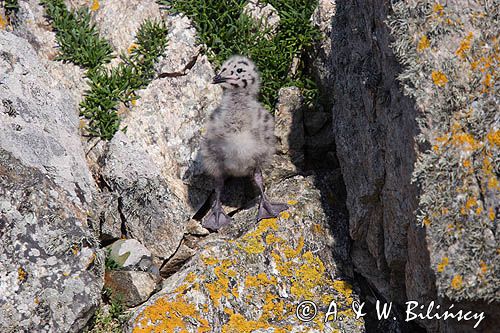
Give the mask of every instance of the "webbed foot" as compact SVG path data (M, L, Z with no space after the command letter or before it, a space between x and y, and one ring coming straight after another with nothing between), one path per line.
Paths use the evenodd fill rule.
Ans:
M262 219L270 218L274 218L278 217L281 212L286 210L288 209L288 205L287 204L277 203L272 203L265 198L261 200L259 207L257 218L258 221Z
M209 229L213 231L216 231L232 222L232 218L226 214L220 206L214 206L211 210L209 214L204 218L202 222L202 226L207 229Z

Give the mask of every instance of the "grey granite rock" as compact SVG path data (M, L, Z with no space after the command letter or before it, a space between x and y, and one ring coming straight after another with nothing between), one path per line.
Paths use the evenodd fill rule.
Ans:
M155 289L158 281L158 277L148 272L134 271L107 271L105 275L105 286L111 290L111 297L120 300L126 307L134 307L146 301Z
M350 304L359 298L352 286L339 269L332 253L337 241L331 233L327 216L322 207L319 191L315 189L311 178L296 176L271 187L268 192L271 198L289 200L290 208L277 219L267 219L255 224L256 207L235 213L233 224L200 242L200 250L181 270L164 281L162 290L134 311L127 332L138 328L162 330L172 332L181 328L189 332L324 332L335 329L351 332L365 332L362 319L356 320ZM300 322L296 316L296 308L302 300L312 300L318 304L318 316L311 322ZM324 316L331 301L335 301L344 319L325 323Z
M77 205L67 191L37 169L25 165L10 153L0 147L0 331L5 332L77 332L85 326L99 302L103 281L103 253L96 250L96 242L88 230L86 222L86 212Z

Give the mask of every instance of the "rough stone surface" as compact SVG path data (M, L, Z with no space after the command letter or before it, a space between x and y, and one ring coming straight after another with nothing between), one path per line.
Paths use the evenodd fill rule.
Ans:
M186 18L179 16L168 16L170 26L178 26L170 34L169 42L163 59L158 66L165 73L177 73L151 82L147 88L138 92L140 98L136 105L123 121L123 126L127 127L127 137L136 142L145 150L159 169L162 177L166 180L173 192L181 201L186 212L192 216L205 201L211 187L207 183L207 179L203 177L200 157L198 153L204 119L216 107L221 94L221 88L210 83L215 74L205 55L196 56L199 49L195 46L195 29L188 26L189 22ZM196 60L187 67L172 65L177 64L189 63L192 58ZM181 33L180 26L184 27Z
M34 48L44 66L50 73L53 78L53 81L63 85L67 89L67 93L78 103L82 100L83 94L87 86L84 76L84 70L81 68L71 63L64 63L57 61L53 61L59 52L53 30L45 15L45 11L39 0L29 0L25 1L19 1L19 9L17 13L17 25L14 31L15 34L27 40Z
M142 258L151 258L151 252L145 247L141 243L134 239L123 239L115 242L109 247L110 250L109 257L122 267L125 267L138 265Z
M128 307L134 307L146 301L153 292L155 290L158 278L154 275L148 272L132 271L121 271L112 270L105 273L105 287L110 288L111 290L112 297L119 299Z
M124 52L132 45L137 31L141 24L147 19L160 20L161 18L159 6L156 1L150 1L130 0L126 1L114 0L98 1L99 6L92 8L92 1L84 0L68 0L69 8L79 8L85 6L91 8L93 12L93 16L101 35L107 38L117 53Z
M376 290L382 298L398 303L411 299L427 305L432 300L441 302L443 308L449 305L450 301L438 297L433 269L439 264L443 253L433 253L433 245L426 241L426 229L417 223L419 193L412 177L417 159L415 149L430 150L428 144L420 145L415 141L419 130L417 119L420 115L416 108L426 111L442 101L446 115L457 109L461 99L440 93L433 95L431 85L416 89L421 101L429 99L427 106L415 105L415 101L404 95L396 77L407 78L414 74L406 90L414 90L422 82L431 82L433 68L427 72L428 78L424 81L424 69L404 73L390 46L393 41L386 23L392 8L388 2L380 1L361 2L345 1L337 3L331 36L331 61L326 63L327 71L331 72L333 85L330 91L330 101L333 105L333 126L338 156L347 191L347 203L350 221L350 234L353 240L351 256L356 270L364 276L372 289ZM421 15L422 20L430 24L429 38L435 30L450 38L450 29L433 26L444 23L443 19L431 19L430 15L440 16L438 5L436 14L431 14L434 1L425 6L416 2L412 10L405 8L407 3L400 3L400 15ZM452 332L469 330L466 324L448 321L423 320L418 323L431 331ZM485 310L493 322L498 305L464 300L455 303L455 308L476 308L476 312ZM426 131L451 125L452 121L443 116L423 121L421 128ZM423 34L400 36L401 40L396 49L401 50L418 43ZM437 196L429 204L434 208L438 198L449 196L450 187L443 188L440 180L434 184L440 189ZM404 62L408 65L424 64L423 60L407 59L413 55L407 52ZM398 17L394 23L404 30L408 28L407 18ZM451 62L443 60L436 64L452 72ZM443 56L442 46L431 44L429 50L438 50L439 57ZM483 329L493 332L497 324L483 323ZM472 257L465 266L474 265L480 271L480 262L473 263ZM449 57L457 59L458 42ZM451 89L458 95L467 84ZM465 5L461 4L457 6L457 13L462 13ZM458 247L463 250L473 243L469 242ZM479 235L480 239L493 239L487 235ZM445 282L448 289L452 282L451 278ZM444 237L440 236L438 244L444 244ZM437 55L429 57L434 61L439 59ZM463 236L453 236L454 241L459 240ZM454 170L460 162L455 159ZM450 256L456 250L450 248ZM433 160L432 165L436 165L438 160ZM476 276L469 281L478 281ZM447 224L440 224L444 230ZM355 20L351 13L356 13Z
M318 5L311 17L311 23L319 29L322 37L319 42L314 45L314 55L312 59L310 67L322 92L328 97L333 87L332 74L330 63L332 54L331 34L332 32L332 19L335 15L336 9L336 0L319 0Z
M65 190L36 168L29 167L0 147L0 331L5 332L73 332L81 330L86 324L99 302L102 286L103 263L102 254L95 250L96 243L88 230L85 211L73 203L73 199Z
M212 234L201 243L199 253L178 272L165 281L163 289L135 311L129 325L129 332L149 331L154 326L156 330L172 331L183 328L188 332L248 332L252 331L267 332L324 332L335 328L350 332L364 332L363 321L354 319L351 304L357 297L350 284L338 268L332 254L337 240L330 232L327 215L322 207L319 191L315 189L311 179L298 176L286 180L269 189L268 194L274 199L288 200L291 208L277 219L269 219L256 223L255 218L257 211L256 207L236 213L234 223L217 234ZM318 315L313 321L306 323L300 322L295 315L295 307L304 299L315 301L319 305ZM324 323L324 314L333 299L344 317L342 321Z
M2 54L0 61L0 144L2 148L10 152L26 166L34 167L49 175L55 182L67 191L75 201L84 206L91 202L94 185L86 163L78 132L78 120L76 104L66 89L55 80L46 69L29 43L24 39L15 36L11 33L0 31L0 47Z
M270 4L262 3L257 0L249 0L243 9L243 13L252 19L259 24L259 29L262 29L263 31L267 31L267 36L270 37L275 33L279 26L280 18L277 10Z
M160 171L154 164L149 156L137 142L132 142L123 132L118 132L109 144L103 158L102 178L104 187L108 189L116 202L118 211L114 212L114 216L120 216L121 226L127 238L134 238L145 246L158 258L165 259L174 254L182 239L184 232L184 223L190 219L185 205L172 191L170 185L164 181L160 175ZM108 210L113 208L107 206Z
M288 87L280 89L278 97L278 101L275 114L275 134L277 138L277 150L279 154L288 155L293 164L300 167L304 162L304 145L305 141L304 137L303 112L303 97L298 87Z

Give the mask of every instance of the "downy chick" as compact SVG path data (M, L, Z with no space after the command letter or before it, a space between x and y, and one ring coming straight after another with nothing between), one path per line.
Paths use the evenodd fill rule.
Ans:
M221 103L210 116L206 125L206 132L201 151L205 171L215 179L215 200L209 213L202 222L204 227L213 230L217 230L231 222L231 218L223 211L220 198L225 178L233 176L238 177L253 175L255 182L261 193L261 199L257 219L277 217L280 212L288 208L286 204L274 203L270 202L264 192L261 168L270 162L275 151L274 120L271 114L263 108L257 99L260 86L259 74L255 65L250 59L240 56L232 56L222 65L219 73L213 79L213 84L220 84L224 90Z

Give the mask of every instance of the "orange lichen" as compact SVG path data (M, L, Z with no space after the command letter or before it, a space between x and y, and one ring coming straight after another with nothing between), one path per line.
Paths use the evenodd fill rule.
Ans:
M133 329L133 333L168 332L188 332L186 325L193 325L193 321L199 324L197 329L198 333L211 332L211 328L207 320L201 317L198 312L195 305L188 303L179 296L173 301L169 301L164 298L160 298L155 302L144 309L137 318Z
M237 244L238 247L242 249L246 252L250 254L258 254L262 253L265 249L265 245L263 241L262 235L271 229L275 231L278 229L277 220L276 218L272 218L268 219L263 219L254 231L250 232L243 236L241 240Z
M454 289L458 289L462 288L463 282L462 276L457 274L452 279L451 283L451 287Z
M444 8L441 4L437 3L436 2L433 6L433 9L434 13L438 14L439 16L443 16L444 12Z
M138 44L134 43L132 43L127 49L127 51L129 54L132 53L133 50L138 47Z
M295 272L295 280L290 289L291 293L298 298L311 299L313 296L313 290L319 286L324 273L325 269L323 262L317 257L312 254L312 252L308 251L301 256L305 263L298 268Z
M284 251L283 251L287 259L293 258L298 256L302 251L304 246L304 238L302 235L299 240L297 248L295 249L288 247L285 248Z
M345 281L341 280L338 280L333 282L333 286L336 291L340 293L345 297L347 301L347 305L350 305L352 302L352 285L349 283Z
M99 1L97 0L93 0L93 2L90 9L92 10L90 11L97 11L100 7Z
M454 53L462 59L465 59L466 55L464 54L470 49L471 45L471 41L473 37L473 35L471 31L461 42L459 47L458 48Z
M229 317L229 322L222 327L222 333L250 333L258 329L264 329L273 327L273 326L264 322L259 321L247 320L243 315L236 313L230 309L226 309L226 313L228 313Z
M424 226L425 225L426 227L430 226L431 222L431 221L427 216L425 217L424 217L422 222Z
M228 277L237 275L235 271L231 269L229 269L234 263L230 260L225 259L220 261L220 265L214 268L214 273L217 277L214 281L210 283L206 283L205 286L213 303L218 306L222 297L226 297L226 298L230 296L229 283L229 279Z
M477 205L478 203L476 198L472 197L468 198L465 204L466 209L471 209L472 207Z
M417 45L417 50L418 52L422 52L425 48L426 49L430 47L430 42L427 36L425 35L423 35L420 39Z
M434 84L440 87L441 87L445 86L448 81L448 79L445 74L440 71L432 71L432 74L431 74Z
M488 132L488 133L486 137L488 142L493 145L498 146L500 146L500 130L495 130Z
M488 270L488 267L486 263L482 260L480 262L480 266L481 272L482 274L486 274Z
M2 30L6 28L8 24L8 20L4 15L0 13L0 29L2 29Z
M28 274L22 267L19 267L18 270L18 281L22 283L23 282L27 280Z
M441 261L437 266L437 271L439 272L443 272L445 268L449 263L449 261L448 257L443 257Z
M470 159L467 159L463 161L462 164L465 168L469 168L471 166L471 162Z
M493 207L490 207L488 211L488 219L489 217L490 221L494 221L495 217L495 215L496 215Z
M284 211L280 213L280 216L284 219L288 219L290 217L290 213L286 211Z
M290 200L286 203L288 203L288 205L295 205L299 202L296 200Z

